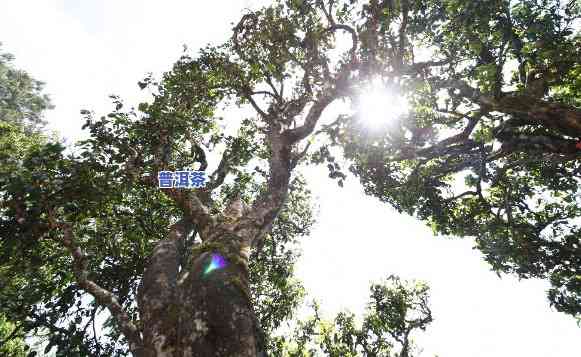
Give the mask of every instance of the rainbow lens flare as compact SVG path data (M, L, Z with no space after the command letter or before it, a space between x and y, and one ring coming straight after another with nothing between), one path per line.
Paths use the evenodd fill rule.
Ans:
M206 275L215 270L218 269L224 268L226 265L226 261L224 257L223 257L219 254L212 254L211 256L211 260L210 262L204 271L203 275Z

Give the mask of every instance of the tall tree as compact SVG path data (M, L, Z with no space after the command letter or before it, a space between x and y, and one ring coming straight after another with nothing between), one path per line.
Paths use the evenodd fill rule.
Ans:
M576 192L577 134L581 116L576 104L579 37L572 34L571 23L580 15L575 3L524 0L512 2L414 1L281 0L266 8L246 13L234 28L231 38L224 45L204 48L196 57L183 56L159 82L148 76L139 86L154 89L154 101L129 110L114 96L115 111L97 120L88 110L83 112L91 136L76 153L65 156L63 146L52 143L32 151L1 179L3 244L15 266L33 258L41 269L29 273L48 275L59 283L43 289L41 279L34 281L40 298L55 300L22 309L40 321L56 309L85 311L66 328L49 320L55 331L54 344L66 344L61 336L74 335L73 342L83 338L75 323L89 329L92 312L105 307L111 315L112 330L123 335L128 349L136 356L257 356L264 348L260 325L252 303L249 275L252 248L261 251L292 190L291 183L301 162L325 163L340 185L345 176L328 147L340 145L368 192L421 219L429 220L438 232L476 236L479 245L495 268L525 276L550 276L555 284L552 299L563 312L579 313L579 258L578 231L570 228L577 211ZM377 81L405 93L412 109L377 132L363 130L358 115L340 115L335 122L315 130L323 112L340 98L356 101L361 91ZM204 189L158 188L158 174L194 166L203 171L215 167ZM222 105L249 106L255 114L241 120L235 135L225 133L215 112ZM455 174L468 172L470 191L444 196ZM514 89L507 89L504 77L514 59ZM340 37L348 40L347 50L335 56L331 51ZM432 61L416 61L417 47L429 52ZM80 297L83 292L95 298L88 310ZM542 190L547 190L538 207L530 207ZM330 142L314 141L319 134L329 134ZM461 132L448 138L440 137L459 127ZM78 344L70 353L80 353L87 345ZM542 234L547 227L556 232L548 238ZM111 343L111 353L119 353L119 344ZM208 153L223 153L216 163Z

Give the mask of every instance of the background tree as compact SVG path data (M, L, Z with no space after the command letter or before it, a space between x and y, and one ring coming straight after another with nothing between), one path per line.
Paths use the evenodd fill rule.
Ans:
M52 343L63 347L67 354L84 353L88 344L66 342L82 341L94 310L106 308L111 315L112 338L122 333L129 351L138 356L219 355L255 356L265 349L259 322L252 301L248 268L252 249L264 250L265 240L292 190L297 167L306 156L314 163L327 163L331 176L341 184L345 176L328 146L340 145L369 193L430 222L440 232L476 236L479 245L495 268L521 275L554 278L553 300L562 311L577 313L579 251L577 230L545 238L539 229L565 227L577 212L573 186L579 110L570 104L578 56L570 23L578 16L578 7L547 1L494 2L493 6L457 1L312 1L288 0L244 15L224 45L202 49L196 57L184 55L159 82L148 76L139 85L154 90L154 101L128 109L114 96L115 111L97 120L88 110L83 112L90 135L75 154L65 155L62 145L51 143L34 150L18 163L18 169L1 177L3 242L15 266L33 255L46 274L61 285L38 290L46 304L23 307L40 322L55 311L84 311L77 320L66 319L67 327L53 323L55 334ZM357 116L344 115L315 131L322 114L337 99L356 99L367 86L378 81L405 93L412 108L409 114L387 125L385 131L364 131ZM204 190L158 189L156 174L194 166L202 171L215 167ZM252 108L253 114L237 123L230 120L228 129L238 126L238 133L229 136L219 125L216 108L235 104ZM444 196L455 173L473 170L467 184L473 191ZM557 196L570 191L560 204L545 200L538 211L514 197L537 199L541 188ZM514 56L518 83L512 91L504 87L504 64ZM348 49L337 56L330 55L339 35L348 40ZM431 61L416 61L416 45L433 52ZM437 134L460 127L460 134L443 139ZM108 354L123 353L121 345L111 342ZM313 140L320 134L329 134L330 142ZM94 299L84 304L80 296L88 292ZM549 89L560 87L562 102ZM536 169L511 171L523 164ZM546 174L544 164L558 165Z
M52 108L48 96L41 93L43 84L35 80L24 71L14 68L10 63L13 59L12 55L0 51L0 154L1 158L0 177L5 177L14 170L32 148L37 148L47 142L48 138L41 134L40 130L44 124L42 118L45 110ZM26 332L25 322L17 319L11 312L8 301L2 299L0 303L0 354L11 357L24 356L25 352L24 336ZM9 282L11 271L2 259L0 263L0 294L13 288ZM25 277L20 276L20 285L26 283Z
M399 277L391 275L381 283L371 285L370 292L370 300L361 324L358 324L354 314L347 312L340 312L331 322L321 318L318 304L313 304L314 314L311 318L300 322L290 337L283 337L279 339L280 345L284 347L275 351L272 356L287 356L322 355L334 357L372 356L381 357L410 357L415 355L416 348L413 342L412 333L426 329L433 319L428 303L429 295L429 288L425 283L412 281L402 281Z
M48 95L42 93L44 83L36 80L30 76L27 72L14 68L11 63L14 58L11 54L4 52L0 49L0 121L12 123L24 126L28 132L37 130L46 123L43 119L43 112L48 109L52 108Z

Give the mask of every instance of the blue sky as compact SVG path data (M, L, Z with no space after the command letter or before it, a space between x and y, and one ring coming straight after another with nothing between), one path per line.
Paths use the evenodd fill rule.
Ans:
M333 314L344 308L360 314L367 299L369 282L391 274L398 274L404 278L426 280L432 288L431 304L435 320L425 334L418 336L418 344L425 349L422 356L463 357L514 357L577 357L581 348L581 331L573 319L550 309L544 292L549 286L543 281L518 281L509 275L499 279L484 262L470 239L436 237L420 222L396 212L388 206L364 195L355 179L349 178L344 189L340 189L326 178L325 168L311 168L305 172L319 205L318 224L303 245L304 254L296 270L311 296L321 301L324 313ZM118 94L133 106L145 98L135 83L149 71L158 75L169 68L181 53L183 43L194 49L210 42L218 42L229 36L230 24L240 18L243 8L258 2L229 0L199 1L126 1L18 0L4 3L0 15L0 38L4 49L16 55L16 65L47 83L46 88L57 108L46 115L50 126L72 142L82 136L80 109L87 108L101 115L110 109L108 94ZM325 121L332 119L332 113L327 113Z

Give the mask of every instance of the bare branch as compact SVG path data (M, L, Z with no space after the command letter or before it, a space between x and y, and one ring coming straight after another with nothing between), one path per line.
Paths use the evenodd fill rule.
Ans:
M276 102L280 102L282 99L279 92L277 90L272 81L272 78L269 72L267 71L264 72L266 80L267 83L274 93L266 92L269 93L278 101Z
M478 192L472 191L466 191L459 195L449 198L446 199L442 202L449 202L454 201L458 199L469 195L473 196L477 196L478 194Z
M267 119L269 118L268 114L262 110L258 104L256 102L252 96L253 91L249 88L245 88L241 94L246 99L250 102L252 106L255 110L262 118Z
M478 143L469 139L464 140L460 142L461 136L463 134L459 134L453 137L445 139L435 145L419 150L415 150L407 151L398 156L391 158L391 160L398 161L415 159L419 157L430 158L430 159L438 156L449 155L457 155L462 153L466 150L472 149L478 146ZM451 144L456 144L448 147Z
M267 95L272 97L278 101L280 99L278 95L268 91L255 91L249 94L252 95Z
M282 98L273 83L271 76L261 63L259 63L266 82L272 90L272 92L262 91L255 92L247 84L240 94L251 103L252 106L259 115L268 121L270 119L266 112L258 105L252 96L255 94L264 94L269 95L276 99L277 102L282 102ZM234 45L233 47L237 55L244 61L250 64L257 62L247 56L241 48L238 37L243 32L254 27L258 22L258 18L255 13L250 13L244 15L239 22L234 28L232 38Z
M467 117L468 119L468 124L464 130L460 133L451 137L445 139L441 141L432 147L441 147L460 142L465 141L469 139L470 135L478 123L480 119L480 111L475 116L471 117ZM423 150L429 150L429 148Z
M479 162L470 157L460 162L452 165L450 165L450 159L446 160L443 166L447 168L443 170L435 170L433 178L435 179L439 179L451 174L459 172L467 168L474 167L479 164Z
M320 0L315 3L321 8L329 24L334 25L335 21L332 15L332 9L334 1L332 0L329 1L329 6L328 10L325 6L324 1Z
M233 32L232 40L234 44L234 49L238 56L242 59L251 64L250 60L241 49L239 43L238 36L245 30L255 26L258 22L258 17L253 13L249 13L244 15L243 15L241 19L238 24L234 27ZM249 22L249 24L246 23Z
M284 98L284 79L280 81L280 85L279 94L281 98Z
M479 90L470 86L465 82L461 80L457 79L450 79L436 83L436 88L454 88L459 90L459 95L466 98L474 100L479 100L481 95Z
M174 201L177 206L183 210L185 217L189 217L195 225L199 226L201 231L205 232L207 228L214 226L216 219L210 214L208 209L201 200L197 192L183 191L173 188L165 188L161 190L165 193L164 194ZM163 153L163 150L159 149L154 159L153 172L147 176L139 176L138 181L140 184L154 188L159 188L158 183L158 175L160 171L167 170L168 164L167 155ZM194 154L201 164L201 169L205 170L207 166L205 153L201 147L196 143L192 143ZM169 140L167 130L161 133L160 142L161 140L160 148L164 145L169 145ZM140 174L137 167L132 167L134 175ZM134 156L138 154L132 149Z
M357 33L351 26L343 24L333 24L333 25L329 27L326 31L334 32L338 30L343 30L350 33L350 34L352 38L352 46L350 50L350 63L353 64L356 62L356 53L359 41L358 38Z
M499 159L507 156L511 154L512 153L508 151L501 148L501 149L491 153L491 154L486 157L486 162L490 162L495 161Z

